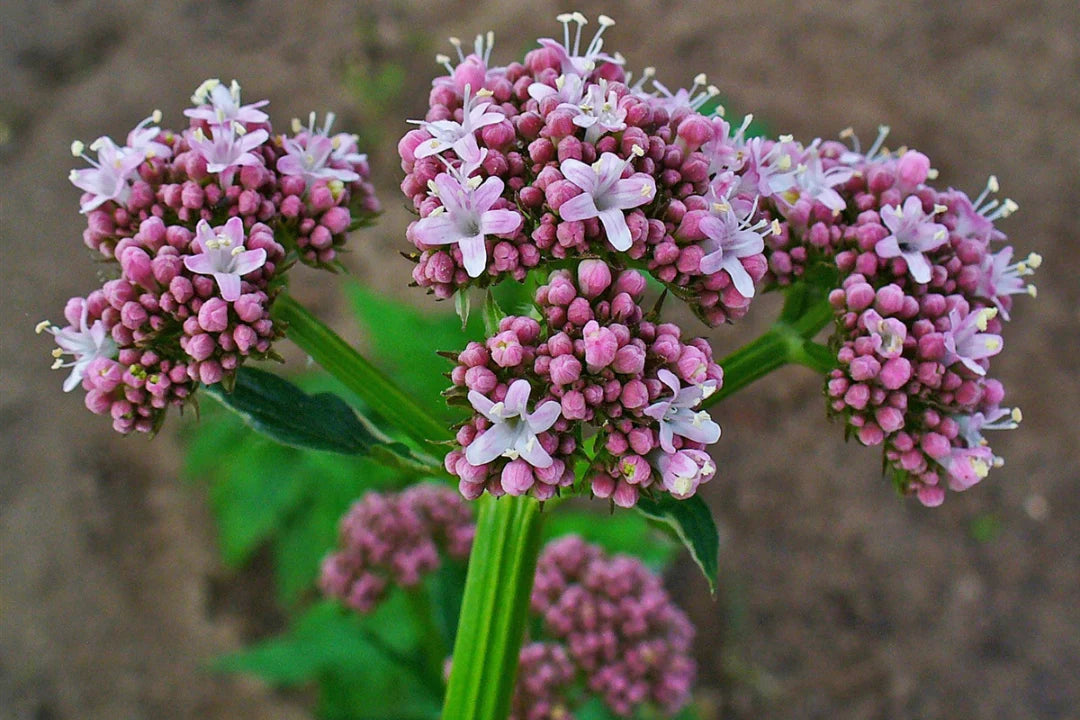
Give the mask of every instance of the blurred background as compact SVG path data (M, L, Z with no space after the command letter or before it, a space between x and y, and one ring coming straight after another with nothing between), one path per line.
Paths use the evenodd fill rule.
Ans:
M399 255L406 223L395 146L408 118L423 117L436 52L449 52L445 38L495 30L497 64L518 58L540 37L560 32L553 16L569 8L616 18L605 47L623 52L633 70L652 64L669 88L686 84L699 71L720 87L731 115L754 112L770 129L808 142L851 126L868 142L881 122L892 126L890 141L924 151L940 171L939 183L978 193L992 172L1022 210L1000 225L1020 252L1042 252L1038 301L1020 299L994 370L1026 417L1021 429L993 438L1007 464L974 489L933 510L897 498L880 473L880 454L843 441L841 428L825 421L819 381L798 367L772 375L713 412L725 431L716 453L721 472L704 492L722 528L720 589L714 601L689 559L676 563L668 582L697 625L701 693L719 718L1064 718L1080 708L1080 455L1076 433L1080 391L1080 262L1074 248L1080 227L1080 6L1070 0L933 2L743 0L564 5L483 2L52 1L4 3L0 16L0 237L11 256L0 267L0 454L0 717L24 720L307 718L311 699L305 692L280 692L249 678L208 672L209 660L282 628L267 553L257 551L241 569L223 566L205 485L181 478L187 420L172 417L156 441L118 437L48 370L50 344L31 333L39 319L60 319L64 300L96 285L96 270L83 251L77 190L67 182L71 140L122 135L157 106L175 128L194 88L207 76L241 81L247 101L267 98L277 128L312 110L337 112L337 129L359 132L386 212L377 226L355 234L345 261L354 277L376 292L431 310L426 297L405 287L409 266ZM354 342L364 342L337 283L304 270L292 279L293 293ZM763 298L744 323L709 334L721 356L759 333L775 317L776 299Z

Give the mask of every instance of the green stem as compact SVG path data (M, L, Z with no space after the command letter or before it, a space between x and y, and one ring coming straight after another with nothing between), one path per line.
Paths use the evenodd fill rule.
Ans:
M427 590L422 584L405 590L405 595L414 623L422 656L421 660L428 678L428 682L441 690L443 683L443 665L449 654L447 646L442 633L435 623L434 610Z
M275 318L288 324L287 336L327 371L360 397L376 412L407 435L427 447L434 443L451 439L452 435L448 427L434 418L351 346L286 293L282 293L274 303L272 312Z
M510 708L531 589L540 547L541 516L539 503L532 498L507 496L497 499L485 495L481 500L476 532L465 588L449 683L442 716L456 720L505 720Z
M719 362L724 371L724 381L721 389L702 402L702 407L711 406L773 371L788 364L801 364L823 374L832 368L832 359L827 349L811 339L834 318L834 310L825 299L813 304L802 307L797 317L784 319L792 314L786 304L784 312L771 328L758 338L732 353ZM800 304L806 300L803 293L788 298L798 297Z

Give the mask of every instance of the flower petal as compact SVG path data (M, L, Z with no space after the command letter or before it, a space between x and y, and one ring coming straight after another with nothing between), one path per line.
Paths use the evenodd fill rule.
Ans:
M604 228L609 243L618 251L626 251L632 246L631 234L623 210L616 208L611 208L599 211L599 218Z
M482 234L459 238L459 246L461 250L463 264L469 276L475 278L480 276L485 271L487 264L487 258L485 242Z
M503 418L501 415L492 415L491 411L495 404L492 400L475 390L470 390L467 397L472 407L483 415L490 421L494 423L502 422Z
M466 449L465 457L468 462L475 466L483 465L502 455L506 450L514 447L517 437L517 429L506 422L501 422L493 425L476 438Z
M558 210L559 214L562 219L570 221L591 219L590 218L598 217L599 212L594 199L587 191L562 203Z
M531 391L531 387L528 381L523 379L519 379L511 383L504 399L504 405L508 416L525 416L527 412L527 404Z
M901 254L908 266L909 271L913 279L920 284L925 284L930 282L932 274L932 267L922 252L915 251L913 252L902 252Z
M607 206L623 209L631 209L647 204L653 200L656 191L655 180L651 177L642 173L638 173L628 179L618 180L612 189L605 196Z
M546 432L557 420L561 413L561 407L560 403L553 401L549 401L540 405L532 414L527 417L527 421L530 428L534 433Z
M184 265L190 272L200 274L210 274L217 271L216 265L209 253L204 252L197 254L184 257Z
M549 454L544 449L534 434L530 433L524 433L518 437L514 449L519 453L520 457L536 468L548 468L553 464L553 460Z
M490 210L483 213L480 218L480 233L487 235L512 236L522 224L522 217L517 211L506 209Z
M498 200L502 193L504 188L504 184L502 180L495 176L490 176L478 187L472 193L472 207L479 213L483 213L491 208L494 203Z
M240 253L233 258L233 272L240 276L247 274L263 266L266 261L266 250L262 248L252 250L248 250Z
M238 299L241 293L241 283L240 276L234 273L228 273L214 272L213 275L220 289L222 298L227 301L232 302Z
M731 257L723 264L723 268L727 271L737 291L745 298L752 298L754 295L754 283L752 278L745 268L740 260L736 257Z
M562 162L559 169L565 178L583 190L589 192L597 187L598 181L598 175L590 166L578 160L572 158L568 158Z

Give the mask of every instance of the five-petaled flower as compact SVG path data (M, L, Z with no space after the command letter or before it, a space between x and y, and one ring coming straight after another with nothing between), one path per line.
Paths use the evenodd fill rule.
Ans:
M720 438L721 428L714 422L706 411L693 412L693 408L716 390L716 382L710 379L698 385L682 388L678 377L666 369L659 369L658 378L672 390L672 396L651 405L645 409L644 413L658 422L660 429L660 445L666 453L674 453L673 437L677 435L692 441L708 444L714 443Z
M322 134L310 134L303 140L285 139L283 144L286 154L279 158L276 165L277 170L284 175L303 177L308 187L320 179L339 180L343 182L357 181L361 176L352 170L333 167L329 164L340 144L335 145L335 139Z
M540 404L531 414L526 410L531 390L530 383L522 378L511 383L502 402L494 402L477 391L469 391L468 398L473 407L493 424L467 447L465 457L467 462L475 466L483 465L501 456L515 460L520 457L534 467L544 469L552 466L553 460L541 445L537 435L550 429L560 416L561 408L559 402L549 401Z
M479 177L464 179L456 174L442 173L432 181L434 193L443 205L417 222L413 230L416 240L426 245L458 244L463 264L470 277L480 277L487 265L487 252L485 241L487 235L512 236L522 224L522 216L516 210L492 208L502 194L504 183L499 177L491 176L481 183Z
M489 102L493 92L486 90L480 90L474 95L470 96L471 87L466 84L462 112L462 119L461 123L451 120L438 120L433 122L419 121L408 121L419 125L433 137L429 140L422 143L415 149L415 157L422 158L438 154L452 148L461 159L473 159L478 148L475 142L474 133L484 127L502 122L506 117L497 106Z
M754 281L741 262L742 258L760 254L764 248L763 230L767 225L765 220L751 221L756 211L756 204L741 220L728 201L713 203L713 213L702 219L699 228L707 236L702 246L705 253L700 262L700 272L711 275L722 270L727 271L736 289L743 297L750 298L754 296Z
M91 196L81 202L80 209L82 213L87 213L99 207L106 202L111 200L121 204L126 202L131 192L131 181L138 167L144 160L147 155L131 151L125 147L118 147L110 138L102 136L93 142L89 148L97 153L97 162L84 154L82 142L72 143L72 155L86 159L94 167L81 169L73 169L69 175L69 180L77 187Z
M998 311L994 308L985 308L968 313L962 319L958 310L953 308L948 317L951 327L944 335L945 353L945 362L949 364L958 361L978 376L985 375L986 370L978 361L998 354L1002 349L1003 345L1001 336L993 333L979 332L987 329L989 320L994 318Z
M190 272L211 275L215 278L223 299L230 302L236 301L241 295L241 277L263 266L267 258L266 249L244 250L244 224L238 216L228 220L224 226L213 230L204 219L197 224L195 244L201 248L201 253L184 257L184 265Z
M599 159L590 166L576 159L568 158L562 162L560 169L565 178L583 191L580 195L570 198L559 207L559 214L565 220L572 221L599 218L607 236L608 242L618 251L627 251L632 245L631 234L623 211L651 203L656 193L655 179L643 173L637 173L623 180L622 175L630 162L612 153L603 153ZM644 151L636 145L633 155L640 156Z
M211 137L207 137L201 127L187 133L187 140L193 151L202 156L207 163L207 171L220 174L222 185L230 185L237 167L263 164L262 158L252 152L269 138L268 132L262 128L248 133L241 124L234 122L224 126L214 126L211 130Z
M70 326L60 329L46 321L38 324L35 331L40 332L46 331L54 335L58 348L53 351L54 359L53 369L72 368L63 385L64 392L71 392L81 382L89 365L99 358L115 358L118 353L118 347L100 319L88 325L88 304L84 299L78 327ZM63 362L63 355L72 355L72 361Z
M933 215L924 213L921 199L913 195L907 198L902 206L885 206L881 212L882 222L892 233L876 243L875 253L882 258L902 257L906 262L911 277L918 283L925 284L931 280L932 267L924 253L937 249L948 241L948 229L943 225L932 221Z
M198 87L192 97L192 101L200 107L185 110L184 114L189 117L206 121L209 125L225 126L236 122L244 124L258 124L268 121L268 115L257 109L268 104L269 100L262 100L249 105L241 105L240 97L241 87L234 79L228 88L217 79L208 79Z

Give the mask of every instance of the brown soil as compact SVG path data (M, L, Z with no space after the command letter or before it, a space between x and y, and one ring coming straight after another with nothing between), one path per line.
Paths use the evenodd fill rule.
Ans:
M980 486L933 511L896 499L880 475L876 453L843 443L840 428L824 421L817 381L799 369L781 372L724 405L719 475L707 495L723 527L722 589L715 603L687 564L678 568L682 600L700 627L701 685L724 718L1065 718L1080 708L1080 539L1077 443L1080 265L1070 250L1080 232L1076 203L1080 193L1080 10L1074 2L793 2L733 1L683 4L661 11L642 1L617 11L609 42L638 67L652 63L672 86L704 69L737 111L751 109L777 132L829 137L851 124L867 139L880 121L892 125L894 142L917 147L933 158L945 183L976 191L992 172L1023 210L1003 225L1021 249L1044 253L1039 302L1021 301L996 369L1025 413L1024 426L994 444L1009 463ZM278 694L252 681L214 676L204 670L208 657L238 647L247 628L266 625L265 590L254 572L233 580L221 569L201 490L177 480L180 448L168 432L153 443L116 437L48 372L47 343L30 333L39 318L58 319L64 300L95 284L95 271L81 250L77 192L66 181L70 140L121 133L158 105L175 122L192 88L208 75L242 80L247 98L269 97L278 124L313 108L338 110L340 127L364 127L384 144L369 148L387 213L377 228L356 237L351 269L378 289L405 297L405 267L395 258L405 217L397 198L394 145L405 118L422 116L434 53L447 49L443 37L496 29L502 60L529 46L528 37L555 32L556 5L390 3L158 2L7 2L0 13L0 154L3 246L12 254L0 268L5 338L0 349L0 561L0 716L21 719L305 718L304 699ZM348 68L363 76L404 69L401 92L358 98L343 88ZM767 324L774 304L764 300L745 324L712 334L721 352L733 348ZM303 292L326 316L336 316L333 289Z

